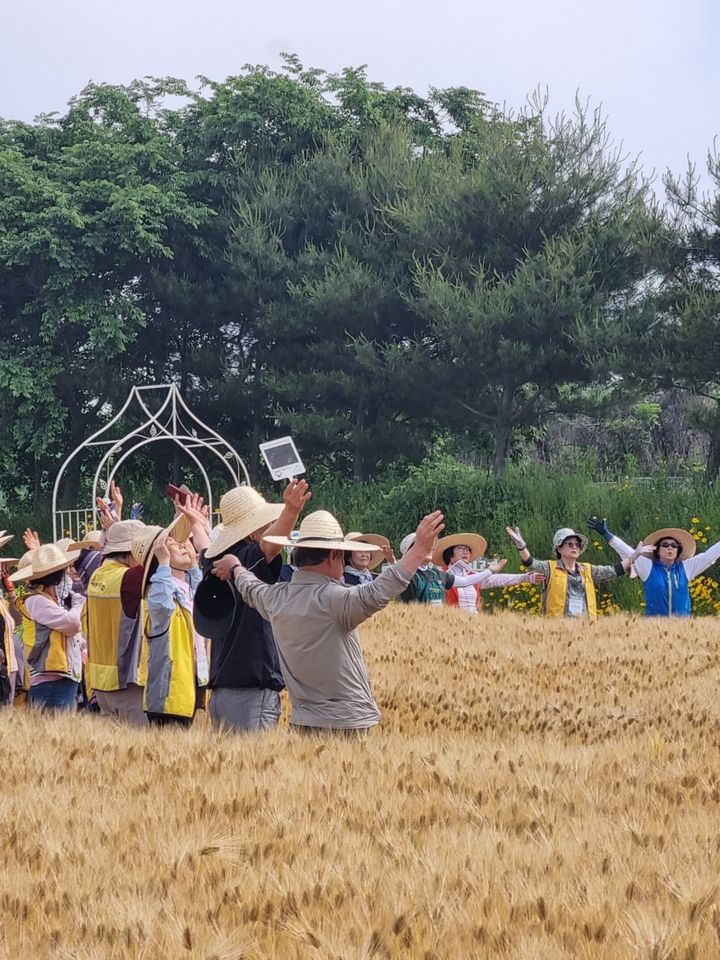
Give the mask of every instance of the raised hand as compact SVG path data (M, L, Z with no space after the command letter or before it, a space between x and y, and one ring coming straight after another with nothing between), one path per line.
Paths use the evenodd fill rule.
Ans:
M124 500L119 486L113 481L111 481L110 488L110 498L115 509L116 517L118 520L122 519L122 511Z
M22 535L23 541L27 549L30 550L38 548L41 544L41 542L38 533L29 528L26 528Z
M654 544L645 544L641 541L637 546L629 558L630 562L633 563L641 557L651 556L655 550Z
M96 501L101 525L106 532L117 520L117 518L113 516L107 503L103 498L98 497Z
M514 543L518 550L522 550L526 548L526 544L519 527L518 526L512 527L507 525L506 530L507 534Z
M613 535L608 527L606 518L599 518L593 515L593 516L587 519L587 526L605 540L609 542Z
M389 545L381 547L381 550L386 561L390 564L395 564L396 560L392 547Z
M204 503L203 497L196 493L190 493L186 496L184 504L179 497L172 498L176 512L182 514L187 517L193 527L197 527L203 530L209 534L210 529L209 524L208 508Z
M488 569L494 574L500 573L507 563L507 559L503 558L494 560L488 565Z
M309 489L309 484L304 479L292 478L286 487L283 493L283 497L286 508L299 515L312 495Z
M431 557L435 543L435 541L444 528L444 515L439 510L425 516L419 524L416 530L416 534L412 549L422 551L423 556Z

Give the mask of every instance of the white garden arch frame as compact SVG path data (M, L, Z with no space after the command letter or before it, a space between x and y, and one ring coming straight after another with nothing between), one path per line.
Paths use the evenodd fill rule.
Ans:
M241 457L230 444L192 413L174 384L133 386L125 403L108 424L88 438L70 453L61 466L54 483L52 503L54 541L68 532L75 539L81 539L88 524L98 527L99 519L96 502L98 495L106 495L118 470L128 458L142 448L157 442L170 441L178 445L197 467L205 482L205 499L213 517L213 496L208 474L198 454L208 452L219 459L227 471L234 487L251 481ZM58 504L63 479L70 463L76 458L91 452L96 448L105 448L94 473L91 505L85 508L62 509ZM118 431L116 426L125 414L131 411L133 404L137 404L142 420L139 426L122 436L117 436ZM159 395L159 406L153 413L147 404L148 394Z

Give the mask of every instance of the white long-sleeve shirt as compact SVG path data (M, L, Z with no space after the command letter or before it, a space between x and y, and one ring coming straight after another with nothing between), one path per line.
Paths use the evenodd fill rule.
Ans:
M455 576L455 584L458 594L458 608L472 614L477 614L477 602L478 598L475 586L460 586L458 581L475 573L472 567L462 559L447 567L448 571ZM528 582L529 578L528 574L494 574L488 570L480 572L488 574L477 584L477 589L484 590L506 587L521 583Z
M688 581L700 575L720 558L720 540L706 550L694 556L681 561ZM641 581L646 581L652 572L653 558L646 556L640 556L634 562L634 567ZM630 557L634 552L633 548L617 536L613 536L608 544L624 559Z

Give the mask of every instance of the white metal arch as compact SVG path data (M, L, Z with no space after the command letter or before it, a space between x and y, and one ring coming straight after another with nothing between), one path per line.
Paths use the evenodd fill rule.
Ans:
M197 452L209 451L222 462L235 486L250 482L248 473L243 461L230 444L193 414L184 401L175 384L133 387L121 409L105 426L93 434L71 452L61 466L54 484L52 502L54 540L68 530L71 536L80 538L84 532L83 527L91 517L96 527L99 521L96 500L101 488L106 495L120 465L139 449L155 442L170 441L179 446L198 468L206 484L206 497L212 516L213 500L210 480ZM96 468L93 480L92 504L88 507L60 508L58 502L63 479L70 463L76 458L96 447L106 448ZM119 438L112 435L117 424L131 408L134 401L144 418L140 425ZM154 414L145 401L145 393L166 392Z

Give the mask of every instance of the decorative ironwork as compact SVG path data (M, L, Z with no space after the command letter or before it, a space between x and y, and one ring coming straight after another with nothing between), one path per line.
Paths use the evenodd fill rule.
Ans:
M112 481L124 462L140 449L155 442L170 441L178 445L200 471L206 486L206 497L211 517L215 517L210 480L197 452L209 452L217 458L228 472L235 486L249 482L249 476L243 461L233 447L217 433L200 420L188 407L174 384L133 387L124 405L106 426L94 433L70 453L60 468L54 484L52 502L54 539L67 535L81 539L90 520L97 527L99 518L96 502L100 490L107 496ZM107 448L100 460L94 475L91 507L63 509L58 507L58 498L63 479L70 462L93 448ZM114 429L133 404L137 404L144 419L140 426L118 438L113 437ZM164 392L157 412L150 411L145 399L147 394L153 392L160 395Z

